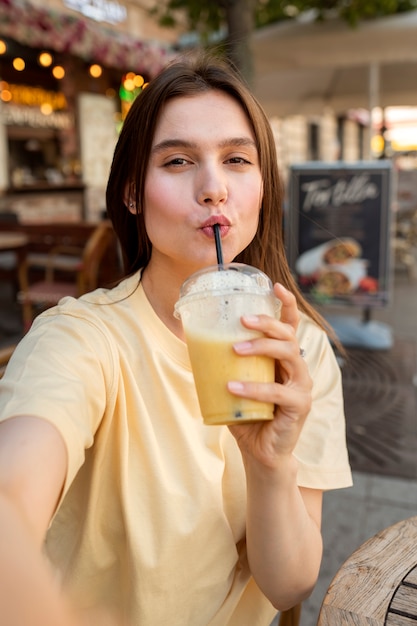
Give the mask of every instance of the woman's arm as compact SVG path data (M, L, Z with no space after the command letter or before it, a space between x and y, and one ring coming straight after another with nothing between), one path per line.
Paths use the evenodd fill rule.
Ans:
M74 626L73 618L42 552L42 544L52 516L55 510L65 479L67 463L67 455L64 443L56 428L44 420L33 417L22 416L9 419L0 424L0 601L2 620L6 624L19 626L29 624L33 626Z
M8 419L0 423L0 493L11 502L19 513L39 546L42 544L45 534L58 502L65 479L67 466L67 454L64 442L57 429L45 420L28 416L21 416Z
M317 490L300 489L297 484L297 461L293 453L304 423L311 408L312 381L296 338L299 316L294 296L281 286L275 285L275 292L282 302L281 321L264 316L242 320L245 326L262 331L265 336L234 347L239 354L264 354L274 357L276 364L276 382L272 384L229 384L229 389L235 394L275 403L275 418L271 421L230 427L242 453L247 479L247 551L251 571L257 583L276 608L282 610L287 609L301 601L311 593L318 576L322 553L321 518L322 492Z
M248 499L247 510L247 548L249 564L256 582L277 609L285 610L299 603L311 594L318 577L322 554L322 542L320 530L322 495L321 491L297 488L294 464L283 465L280 471L268 473L249 463L246 464Z

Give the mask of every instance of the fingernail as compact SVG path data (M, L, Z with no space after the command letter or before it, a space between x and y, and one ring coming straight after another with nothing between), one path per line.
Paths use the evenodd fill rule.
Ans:
M259 322L259 317L256 315L244 315L243 318L246 322L250 323L255 324Z
M289 290L281 283L276 283L279 285L280 289L284 291L289 293Z
M244 387L242 383L240 382L235 381L231 381L227 383L227 385L228 389L233 392L242 392Z
M234 350L240 353L250 352L252 348L252 344L249 342L241 342L234 344Z

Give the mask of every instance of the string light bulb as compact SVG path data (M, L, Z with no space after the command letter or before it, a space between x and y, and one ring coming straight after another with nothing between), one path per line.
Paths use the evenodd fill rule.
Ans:
M61 80L65 75L65 71L63 67L58 65L52 69L52 73L55 78L59 80Z
M16 71L23 71L25 68L25 62L22 58L18 57L17 57L13 59L13 66Z
M10 102L12 99L12 95L8 87L5 87L1 89L0 94L0 100L2 100L4 102Z
M102 74L102 68L100 65L96 64L92 64L89 69L89 71L90 75L94 78L97 78L101 76Z
M43 115L51 115L53 111L52 105L49 103L45 102L40 105L40 109Z
M39 64L43 67L48 67L52 64L53 60L52 55L48 52L43 52L39 54L38 58Z

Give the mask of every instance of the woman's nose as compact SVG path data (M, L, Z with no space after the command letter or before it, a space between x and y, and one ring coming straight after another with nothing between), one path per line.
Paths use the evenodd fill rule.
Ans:
M226 180L219 172L206 172L200 176L198 191L198 202L201 204L216 206L225 202L228 196Z

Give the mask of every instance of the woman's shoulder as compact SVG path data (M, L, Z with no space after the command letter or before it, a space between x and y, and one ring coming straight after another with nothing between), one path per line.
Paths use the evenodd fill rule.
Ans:
M62 355L92 350L105 359L113 360L118 357L117 338L123 318L122 308L129 308L129 295L135 292L136 286L140 279L133 276L110 288L99 288L78 298L68 297L63 298L57 305L46 310L35 318L31 328L22 342L23 346L37 347L42 346L44 350L49 346L60 346Z
M305 355L306 360L309 366L310 372L315 372L317 368L322 367L330 368L336 372L339 368L337 361L335 348L333 346L331 340L325 330L321 327L305 313L300 313L300 321L297 330L297 337L300 347Z
M321 342L327 339L327 335L326 331L315 322L309 315L305 313L300 311L300 317L299 324L297 330L297 337L300 341L301 338L308 337L310 341Z
M136 274L127 278L112 286L100 287L92 291L86 293L77 298L71 297L65 297L55 306L48 309L38 316L38 320L48 320L50 321L58 316L66 316L74 318L74 324L78 319L81 323L84 321L88 323L100 325L100 321L104 321L109 315L114 321L118 314L118 309L129 307L130 303L130 297L134 295L140 283L140 275Z

